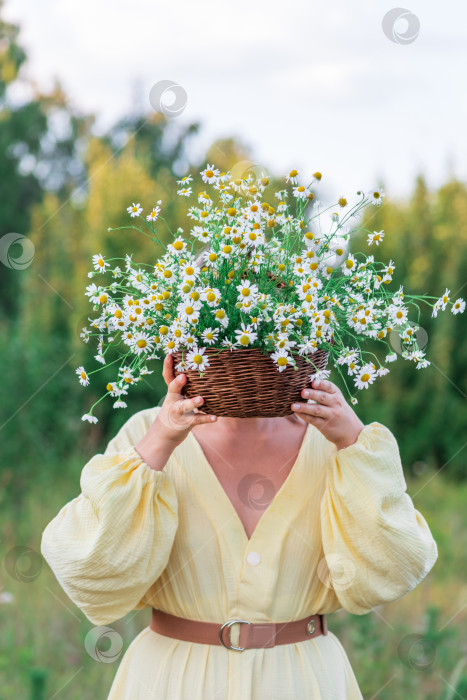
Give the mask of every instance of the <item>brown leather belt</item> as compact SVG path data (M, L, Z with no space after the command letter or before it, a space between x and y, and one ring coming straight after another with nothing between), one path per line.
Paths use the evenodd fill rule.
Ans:
M153 608L151 622L149 626L153 631L163 635L185 641L223 646L228 649L240 651L252 648L265 648L277 645L305 641L320 635L328 634L326 618L324 614L315 614L298 621L271 623L254 623L240 619L231 619L222 624L192 620L175 616L166 612ZM230 632L231 626L236 623L241 624L238 642L240 646L233 646L230 639Z

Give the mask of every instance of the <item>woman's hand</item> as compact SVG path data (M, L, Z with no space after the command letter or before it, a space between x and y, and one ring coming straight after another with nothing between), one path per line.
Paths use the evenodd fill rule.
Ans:
M312 383L312 388L302 390L303 399L311 399L317 402L316 404L300 403L291 405L293 412L299 415L302 419L318 428L327 440L334 443L339 450L355 443L364 425L352 408L345 400L339 388L331 381L315 379Z
M182 442L193 426L201 423L212 422L216 420L217 416L194 412L201 407L204 401L203 396L198 396L191 399L185 398L180 392L187 380L186 374L179 374L176 378L173 369L173 354L167 354L164 360L162 375L168 387L168 391L155 423L159 422L160 426L168 440L177 443Z
M156 418L147 432L135 447L137 451L147 464L157 470L162 470L175 447L183 441L193 426L201 423L214 422L218 417L208 414L194 412L203 404L204 398L200 396L189 399L183 397L181 390L186 381L186 375L182 374L175 377L173 370L173 356L170 354L165 357L163 367L163 377L168 387L167 395Z

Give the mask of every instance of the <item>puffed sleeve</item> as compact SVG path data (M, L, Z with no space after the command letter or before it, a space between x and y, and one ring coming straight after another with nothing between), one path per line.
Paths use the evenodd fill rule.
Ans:
M143 410L133 415L108 444L104 453L94 455L82 469L80 480L81 493L62 508L42 533L41 552L66 594L84 613L91 622L98 625L108 624L122 617L134 608L163 571L168 562L178 524L178 506L176 492L165 465L163 471L156 471L143 461L134 446L145 433L156 414L148 422L148 410Z
M399 599L420 583L432 568L438 556L437 546L425 519L415 508L406 488L397 441L390 430L377 421L364 426L355 443L339 450L334 447L327 465L327 480L320 510L323 544L328 580L343 608L354 614L365 614L375 607Z

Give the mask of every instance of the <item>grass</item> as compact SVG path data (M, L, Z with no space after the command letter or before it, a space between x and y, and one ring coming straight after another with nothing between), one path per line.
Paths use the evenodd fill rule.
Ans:
M467 697L467 676L465 622L467 615L465 572L467 568L467 535L464 513L467 500L467 484L451 484L445 473L427 472L416 477L407 478L408 491L417 509L424 515L438 544L439 557L433 569L418 587L398 601L382 606L363 616L352 615L342 610L328 616L329 629L338 636L348 655L365 700L393 700L396 696L409 700L456 700ZM107 697L120 660L133 639L149 622L149 610L133 612L111 626L122 639L122 652L108 662L95 660L85 649L86 638L94 627L79 609L71 603L39 553L41 533L53 514L79 493L79 479L75 477L71 487L69 473L78 474L82 465L74 464L61 481L48 488L30 489L19 514L7 508L0 515L0 556L2 560L3 591L12 594L13 602L0 604L0 700L32 699L88 700ZM7 553L19 546L29 548L18 561L16 574ZM110 637L103 637L97 645L99 652L112 654Z

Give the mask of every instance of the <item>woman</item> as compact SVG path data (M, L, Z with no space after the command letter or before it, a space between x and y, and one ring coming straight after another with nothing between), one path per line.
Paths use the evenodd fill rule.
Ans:
M437 546L427 524L407 494L397 443L391 432L378 421L364 426L332 381L316 382L289 417L240 419L210 416L196 410L203 402L181 397L185 375L174 378L172 357L166 357L163 374L169 389L162 407L149 408L132 415L102 453L94 456L81 471L81 494L63 507L43 532L41 551L67 594L94 625L108 625L135 609L154 608L150 625L134 639L121 661L108 700L306 700L363 700L344 648L326 624L325 614L343 608L354 614L365 614L374 607L403 597L427 575L437 559ZM264 487L264 502L258 502L258 486Z

